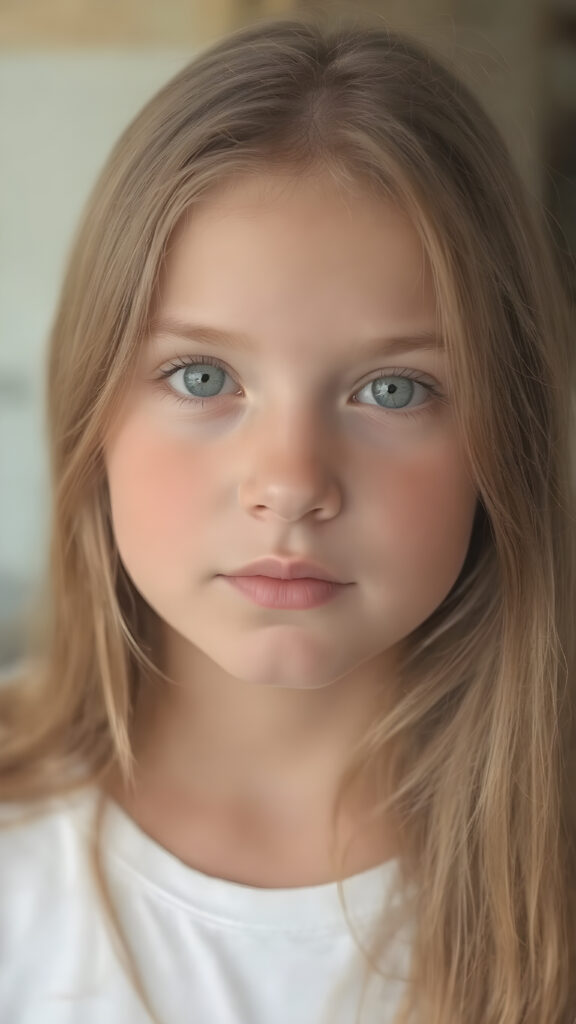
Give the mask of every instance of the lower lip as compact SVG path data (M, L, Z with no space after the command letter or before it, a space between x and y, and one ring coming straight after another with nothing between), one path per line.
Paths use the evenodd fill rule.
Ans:
M264 607L286 609L307 609L321 605L332 599L348 585L340 584L318 579L308 578L293 580L281 580L264 576L224 576L228 581L257 604Z

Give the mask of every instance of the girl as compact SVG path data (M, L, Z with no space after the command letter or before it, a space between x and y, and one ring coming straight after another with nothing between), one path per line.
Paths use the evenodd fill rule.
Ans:
M155 96L123 134L95 187L72 253L49 345L48 410L53 496L50 569L25 669L2 690L0 1016L13 1024L139 1024L145 1022L216 1024L570 1024L576 1017L574 746L574 358L569 313L542 213L534 209L498 133L463 83L420 44L381 25L299 19L266 21L236 32L206 50Z

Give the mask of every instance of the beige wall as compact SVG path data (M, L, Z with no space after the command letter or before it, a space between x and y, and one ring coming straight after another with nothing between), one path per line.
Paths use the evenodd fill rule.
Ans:
M196 44L225 32L236 24L250 19L289 11L294 5L293 0L151 0L16 0L0 0L0 46L84 47L127 46L134 47L156 45L162 47L181 46L187 42Z

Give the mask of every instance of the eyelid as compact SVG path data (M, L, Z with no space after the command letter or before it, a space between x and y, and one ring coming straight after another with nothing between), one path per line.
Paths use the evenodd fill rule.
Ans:
M166 379L179 369L185 368L190 365L199 364L214 365L223 369L238 383L234 372L225 361L216 357L201 354L199 355L175 356L168 364L164 364L159 373L160 378ZM435 378L423 371L411 369L405 366L389 365L372 371L370 377L356 390L359 390L379 375L391 373L404 376L414 380L428 383L433 387L440 389L440 385Z

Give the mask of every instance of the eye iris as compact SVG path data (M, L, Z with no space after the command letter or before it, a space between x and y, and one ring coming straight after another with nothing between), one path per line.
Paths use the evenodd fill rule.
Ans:
M392 399L390 407L395 408L401 408L410 401L414 385L411 379L396 377L393 383L387 383L391 378L379 378L372 383L372 391L376 399L385 398Z
M186 367L184 371L183 378L185 386L192 391L194 389L200 389L200 393L195 394L195 397L212 397L217 394L224 380L224 373L220 368L211 366L207 369L205 365L201 370L195 365Z

